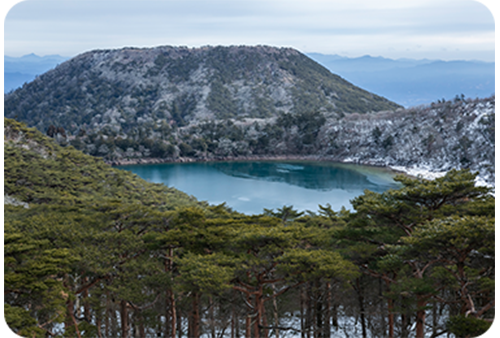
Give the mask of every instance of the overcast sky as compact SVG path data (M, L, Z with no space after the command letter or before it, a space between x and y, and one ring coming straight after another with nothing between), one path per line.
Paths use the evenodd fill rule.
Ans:
M353 57L365 55L380 56L391 58L424 58L450 60L471 60L494 61L494 15L498 17L496 9L492 4L495 0L392 0L127 0L7 0L3 6L4 22L4 55L19 56L34 53L41 56L57 54L70 57L94 49L120 48L125 46L150 47L165 45L197 47L207 45L267 45L293 47L305 53L315 52Z

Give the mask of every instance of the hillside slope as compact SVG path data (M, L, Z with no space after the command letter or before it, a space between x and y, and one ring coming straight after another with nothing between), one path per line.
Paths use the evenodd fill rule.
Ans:
M91 51L73 58L5 97L5 116L16 119L45 132L50 125L63 127L67 133L74 134L81 130L101 130L106 128L125 133L138 126L149 128L163 122L179 126L206 119L240 117L272 117L281 112L299 113L313 111L343 113L362 113L399 108L397 104L354 86L294 49L261 46L253 47L211 47L193 48L165 46L145 49L131 48Z
M324 126L317 140L329 145L320 152L325 155L330 154L334 157L343 161L383 166L389 166L412 173L425 172L444 172L453 169L468 169L479 172L479 184L495 186L495 96L485 99L444 101L426 106L416 107L404 110L367 115L350 115L339 121L331 121Z
M342 118L327 114L317 113L282 114L275 118L252 118L206 121L178 128L160 128L126 136L99 133L78 135L72 139L55 132L54 137L62 143L69 143L87 153L104 158L108 162L116 164L151 163L178 161L194 161L310 158L316 160L323 160L395 167L402 171L443 172L453 169L468 169L480 172L479 178L483 184L495 186L495 97L481 99L461 99L434 103L430 105L371 114L349 114Z
M25 206L27 208L37 206L72 206L88 208L94 208L101 207L105 204L125 205L129 203L133 205L154 206L163 210L172 210L179 206L202 205L194 198L173 188L147 182L128 172L119 170L111 167L98 158L83 154L72 147L61 147L54 141L33 128L28 128L23 124L11 119L5 119L4 126L4 190L5 204Z

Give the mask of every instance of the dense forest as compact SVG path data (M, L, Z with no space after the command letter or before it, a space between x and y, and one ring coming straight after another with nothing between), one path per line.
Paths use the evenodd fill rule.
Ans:
M441 337L449 333L457 337L475 337L486 331L494 318L494 198L489 188L474 185L475 174L465 170L452 170L437 180L396 176L402 188L379 193L368 191L351 201L353 209L334 210L328 205L321 206L318 213L301 213L289 206L252 215L238 214L224 205L208 205L172 188L146 182L131 173L113 168L97 158L86 155L70 146L62 147L45 135L14 120L4 119L5 161L4 305L6 321L15 333L28 337L250 337Z
M209 160L267 158L290 156L306 157L314 154L316 160L343 161L382 166L424 167L434 171L445 171L455 168L478 171L480 179L490 185L494 185L495 177L494 162L495 96L482 99L467 99L460 97L450 101L443 100L429 105L402 110L363 114L351 113L341 118L316 111L296 113L278 113L274 118L254 119L227 119L202 121L184 126L170 125L165 121L144 126L135 125L126 136L109 127L98 131L83 131L73 136L66 134L64 128L51 125L45 132L63 145L71 145L88 154L104 158L109 163L122 164L138 162L201 161Z

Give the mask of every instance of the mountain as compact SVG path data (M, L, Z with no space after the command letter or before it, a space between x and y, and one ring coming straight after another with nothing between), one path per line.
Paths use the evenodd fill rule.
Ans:
M34 74L36 75L41 74L53 68L64 61L68 60L68 57L64 57L59 55L48 55L42 57L32 53L21 57L16 57L4 56L4 66L6 72L18 72L28 74Z
M25 83L33 81L36 77L38 75L42 74L68 59L69 58L57 55L50 55L42 57L32 54L31 54L20 57L14 57L4 56L4 93L7 93L21 86Z
M67 61L28 84L5 96L5 116L19 119L49 135L63 145L71 145L87 154L103 158L109 163L117 164L180 161L237 160L303 158L395 167L405 171L443 172L454 168L478 171L481 183L494 186L494 145L495 97L472 99L463 96L406 109L352 85L296 50L261 46L257 47L205 47L201 48L163 47L144 49L130 48L88 52ZM435 62L414 65L432 72ZM390 61L378 59L379 68L387 67Z
M306 55L325 67L333 73L364 89L382 96L407 107L434 102L441 99L450 100L463 93L465 97L482 98L491 96L495 92L494 81L494 62L466 61L449 61L422 59L392 59L367 55L354 58L316 53L307 53ZM6 93L34 80L38 76L55 67L69 58L53 54L42 58L34 54L30 54L19 58L5 56L5 73L4 92Z
M180 126L212 118L259 117L272 117L281 112L299 113L313 111L338 114L353 113L363 113L400 108L399 105L354 86L294 49L262 46L250 47L211 47L193 48L164 46L155 48L126 48L118 50L98 50L85 53L71 59L35 79L30 83L5 96L5 116L14 117L45 132L50 125L62 126L70 135L81 130L110 128L118 132L126 132L138 125L157 124L163 121Z
M36 74L26 74L18 72L5 72L4 75L4 93L7 93L13 90L22 86L23 84L28 83L32 81L36 78Z
M315 53L306 54L327 68L332 72L337 74L356 85L377 94L388 98L406 107L414 106L422 104L428 104L442 99L449 100L462 95L473 98L482 98L491 96L495 91L495 66L494 62L466 61L455 61L399 59L395 60L380 57L364 56L356 58L348 58L335 55L327 55Z
M335 55L329 55L317 53L307 53L306 55L324 66L334 73L367 72L383 71L392 70L396 68L407 68L429 63L433 62L434 60L425 59L421 60L409 59L401 59L395 60L382 57L377 57L366 55L360 57L352 58Z

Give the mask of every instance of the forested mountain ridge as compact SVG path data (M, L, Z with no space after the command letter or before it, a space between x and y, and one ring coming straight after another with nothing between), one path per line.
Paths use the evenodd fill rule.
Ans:
M357 112L362 113L399 108L397 104L354 86L294 49L262 46L250 47L243 46L190 48L165 46L153 48L126 48L118 50L98 50L85 53L68 60L5 97L5 116L17 119L44 131L51 125L63 127L68 134L75 134L80 130L91 130L96 131L109 128L118 133L128 134L133 129L139 127L151 128L162 123L184 125L194 121L217 118L250 117L275 117L278 112L299 113L312 110L340 114Z
M475 175L467 171L450 170L445 176L432 181L398 176L402 189L376 193L368 191L352 201L353 211L334 212L329 205L319 207L321 212L304 214L287 207L276 210L265 210L261 215L245 215L233 212L223 205L209 206L171 188L146 182L131 173L114 169L99 159L84 154L70 147L62 147L36 130L13 120L5 119L4 134L5 165L4 238L4 319L15 333L28 337L84 337L121 338L225 336L266 337L293 332L326 337L339 333L360 336L408 337L414 332L416 337L424 338L426 332L452 334L457 337L478 336L488 329L495 311L494 230L495 199L488 188L474 185Z
M211 120L180 127L165 126L147 130L139 128L129 135L118 134L113 132L81 133L75 136L63 135L53 126L49 134L63 144L70 144L86 153L105 158L107 162L117 164L180 161L196 161L271 158L306 158L382 166L396 167L400 170L418 170L430 172L443 172L453 169L468 169L479 172L478 180L483 184L495 186L495 97L471 100L458 97L452 101L444 101L425 106L367 114L349 114L341 118L319 112L281 113L275 118L250 118Z

